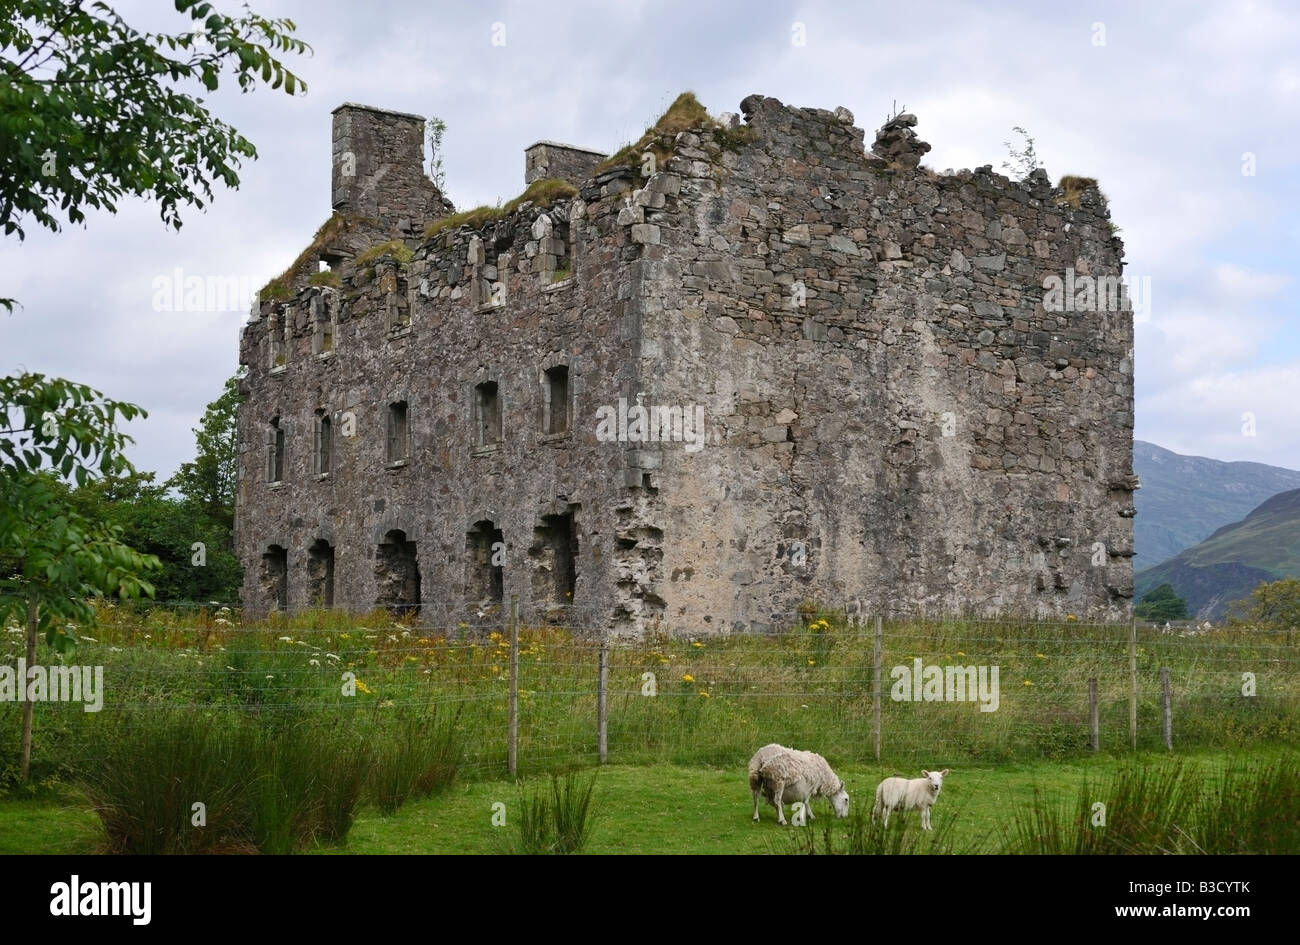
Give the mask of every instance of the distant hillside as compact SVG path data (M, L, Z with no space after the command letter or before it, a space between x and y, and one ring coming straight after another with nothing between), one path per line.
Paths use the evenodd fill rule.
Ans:
M1178 454L1151 443L1134 440L1134 471L1141 479L1141 488L1135 493L1135 568L1146 569L1162 562L1205 539L1222 527L1241 520L1268 498L1285 491L1300 488L1300 471L1250 462L1228 462Z
M1135 581L1138 598L1160 583L1169 582L1187 602L1189 611L1204 619L1221 618L1231 602L1247 596L1257 583L1287 577L1300 577L1300 488L1268 498L1241 521L1220 528L1204 541L1183 551L1171 559L1137 574Z

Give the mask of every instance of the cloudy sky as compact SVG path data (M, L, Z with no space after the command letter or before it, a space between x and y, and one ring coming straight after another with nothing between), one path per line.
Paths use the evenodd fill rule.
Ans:
M1028 129L1053 180L1069 172L1098 178L1126 244L1128 277L1151 280L1151 313L1137 325L1137 436L1180 452L1300 467L1300 213L1300 10L1288 3L862 3L676 2L460 3L251 0L259 14L291 17L315 54L291 64L310 86L305 96L223 89L208 100L214 111L254 141L261 156L244 167L239 191L221 191L206 212L189 211L179 234L163 227L153 206L134 202L54 235L29 226L27 241L0 243L0 295L16 296L24 307L0 320L0 371L24 369L71 377L148 408L149 419L131 424L136 465L167 475L193 454L191 429L236 366L241 312L155 312L155 279L174 275L243 278L255 288L285 268L330 213L330 110L346 100L444 118L447 192L459 208L511 198L522 189L524 147L542 137L609 151L636 137L680 91L691 88L716 115L755 91L795 105L850 108L868 138L896 103L919 116L918 134L933 145L926 164L939 170L1002 163L1015 124ZM127 20L142 29L180 31L189 22L156 0L114 4Z

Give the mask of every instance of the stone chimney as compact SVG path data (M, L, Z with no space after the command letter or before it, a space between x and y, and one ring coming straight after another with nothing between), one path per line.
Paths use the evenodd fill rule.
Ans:
M604 153L550 141L539 141L525 149L525 186L544 178L558 178L580 187L591 175L595 167L609 155Z
M336 212L375 221L383 230L394 232L414 232L454 210L424 171L424 146L425 120L422 116L349 103L345 103L333 111L332 207Z

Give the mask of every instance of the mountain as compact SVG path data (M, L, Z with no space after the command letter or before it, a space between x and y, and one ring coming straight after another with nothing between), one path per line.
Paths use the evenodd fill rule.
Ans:
M1140 477L1141 487L1135 494L1135 567L1147 569L1206 539L1223 526L1242 520L1263 501L1281 492L1300 488L1300 471L1250 462L1228 462L1178 454L1151 443L1134 440L1134 472Z
M1208 538L1166 561L1135 575L1136 600L1158 584L1169 582L1187 602L1189 611L1201 619L1219 619L1231 603L1247 596L1258 583L1288 577L1300 577L1300 488L1270 497L1241 520L1218 529Z

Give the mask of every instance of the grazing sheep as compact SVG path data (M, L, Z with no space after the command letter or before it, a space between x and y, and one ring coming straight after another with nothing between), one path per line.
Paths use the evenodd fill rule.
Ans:
M782 803L804 802L809 819L814 818L809 802L812 797L821 796L829 798L837 817L847 817L849 798L842 781L820 754L792 749L773 743L765 746L756 752L749 764L749 783L754 799L754 822L759 820L759 804L760 794L778 810L778 823L786 825Z
M942 787L943 778L949 774L949 768L938 772L922 771L923 778L909 780L901 777L891 777L884 780L877 787L872 815L873 820L883 811L884 826L887 827L890 811L899 809L904 811L918 809L922 810L922 828L931 830L930 810Z

